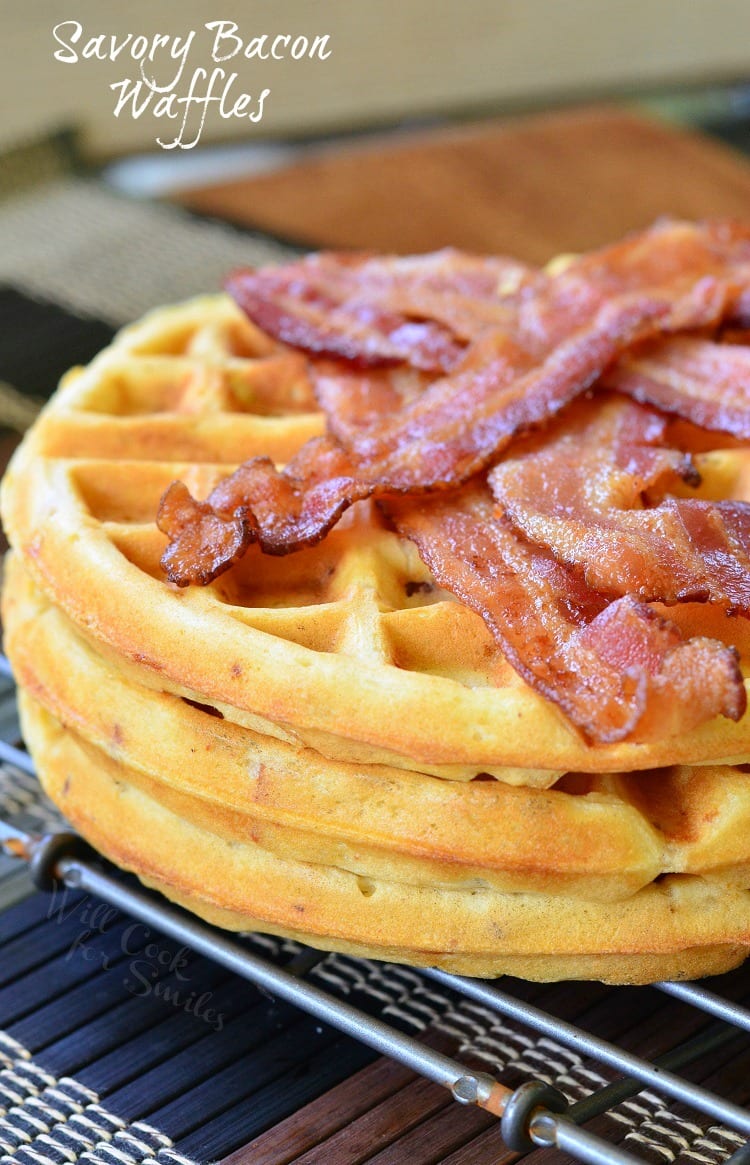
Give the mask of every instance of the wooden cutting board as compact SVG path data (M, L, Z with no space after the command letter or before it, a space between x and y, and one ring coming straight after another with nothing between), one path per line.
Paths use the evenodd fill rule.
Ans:
M605 243L664 214L695 218L718 215L750 218L750 164L729 149L697 133L677 129L624 108L598 107L470 125L459 129L393 137L325 153L272 173L183 192L178 200L193 209L318 247L363 248L412 253L452 245L471 250L510 253L531 262L542 262L559 251L582 250Z

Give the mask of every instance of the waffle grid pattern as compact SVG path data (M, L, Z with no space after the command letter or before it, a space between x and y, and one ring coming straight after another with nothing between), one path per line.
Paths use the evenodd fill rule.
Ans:
M165 541L153 522L160 494L176 476L201 497L243 457L269 453L281 464L323 426L301 358L274 346L222 296L159 311L127 330L86 369L71 372L14 460L4 486L4 519L20 565L11 566L6 597L9 649L23 686L26 730L53 798L105 852L216 921L236 928L257 925L348 949L482 973L577 974L643 978L722 969L741 960L750 934L750 779L739 763L750 753L750 727L722 722L656 745L585 746L555 710L525 686L505 662L478 617L436 587L412 546L399 540L369 503L357 505L320 545L282 559L266 557L255 549L210 587L179 590L164 581L158 562ZM746 452L734 448L701 452L707 492L743 488ZM86 700L74 692L43 641L45 634L61 658L78 660L77 683L89 686ZM685 606L684 625L719 618L733 631L746 659L742 622ZM173 857L186 837L207 860L204 869L179 870ZM143 837L144 853L122 842L115 822L127 820L131 837ZM262 881L268 901L241 891L247 880ZM98 694L110 687L120 718ZM634 773L670 763L669 774Z

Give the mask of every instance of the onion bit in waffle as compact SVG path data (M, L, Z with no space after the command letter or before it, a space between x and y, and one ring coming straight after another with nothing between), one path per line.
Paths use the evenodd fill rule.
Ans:
M86 368L70 372L15 455L2 487L2 513L11 546L2 600L6 647L18 680L24 733L46 789L84 837L115 861L214 923L292 936L326 948L477 974L638 982L721 972L741 962L750 948L750 717L744 715L750 643L748 564L750 480L750 232L734 224L662 224L600 252L535 270L513 261L447 252L408 259L329 255L231 277L231 293L159 310L124 332Z

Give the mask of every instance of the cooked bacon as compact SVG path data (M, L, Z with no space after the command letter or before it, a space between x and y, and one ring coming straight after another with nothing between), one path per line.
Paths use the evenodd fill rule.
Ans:
M270 458L258 457L243 464L234 474L218 484L205 503L194 502L183 484L175 481L163 495L157 520L160 528L172 539L161 560L170 580L180 585L204 584L228 569L255 540L267 553L283 555L319 541L347 507L374 492L370 483L353 476L349 455L331 439L322 436L307 443L284 472L278 472ZM197 507L194 521L189 519L188 503Z
M205 585L241 558L254 539L257 527L252 514L246 507L238 505L229 518L220 518L209 504L196 501L182 482L175 481L163 498L161 507L184 560L190 564L190 571L194 582L199 585Z
M349 424L338 423L337 436L350 448L347 456L332 435L303 449L279 475L265 458L248 463L206 500L218 519L235 524L240 514L249 511L256 522L253 534L266 552L281 554L321 539L347 506L366 495L448 488L466 480L493 461L515 435L547 420L594 383L619 354L633 344L665 332L716 324L738 289L736 266L748 260L750 237L734 229L711 226L702 228L671 224L575 262L528 294L521 288L512 309L505 303L506 329L484 334L468 349L460 371L438 379L396 413L375 418L366 401L366 379L358 406L368 410L368 424L360 428L349 413ZM213 577L236 560L211 549L194 568L195 541L185 524L174 520L174 511L182 511L182 498L175 503L167 491L157 521L171 542L162 561L172 582L183 585L205 579L204 562L212 562ZM324 401L331 416L339 412L335 390ZM334 465L333 479L322 476Z
M386 416L391 416L412 402L428 388L433 379L423 372L405 365L366 370L354 369L340 362L316 360L310 364L309 375L317 402L326 415L328 432L346 445Z
M511 663L527 682L559 707L591 742L607 744L627 738L643 740L685 731L719 714L738 720L744 712L746 697L735 651L714 640L699 638L684 641L678 629L631 595L609 603L546 552L525 541L495 509L487 488L477 485L458 494L444 495L425 506L412 499L389 499L382 504L401 534L413 540L438 583L480 614Z
M159 527L171 540L161 561L171 581L181 586L207 581L207 569L215 577L237 560L235 529L251 513L253 521L244 525L247 537L256 538L265 552L280 555L319 541L352 502L383 493L432 490L461 483L484 466L519 432L550 417L595 380L625 339L657 318L664 322L668 309L662 301L646 300L605 306L591 327L554 351L542 366L518 375L524 357L497 356L483 368L438 381L398 413L356 438L350 453L330 435L307 443L282 472L267 458L256 458L243 465L211 493L206 503L218 522L227 521L232 530L219 536L197 560L194 528L181 519L185 503L182 490L173 498L174 485L164 494L157 519ZM202 511L202 527L208 533L207 511Z
M539 450L503 462L492 471L488 480L501 510L528 539L552 552L557 560L580 571L589 586L612 597L635 593L642 599L672 603L679 601L708 601L750 615L750 506L740 502L709 502L696 499L667 497L660 504L644 506L643 491L664 488L679 478L695 484L695 470L689 458L675 450L662 447L667 422L641 406L624 400L600 398L590 404L588 423L573 424Z
M312 353L338 357L363 367L404 362L422 370L447 373L459 363L467 343L489 324L505 322L501 302L511 288L514 292L531 270L515 260L466 255L453 249L429 255L404 258L323 253L283 267L236 271L225 286L246 314L269 334L287 344Z
M547 273L444 253L408 261L325 255L271 272L239 274L235 291L261 327L310 355L309 375L328 420L328 434L305 445L282 471L267 458L250 460L199 503L177 482L163 497L158 522L171 540L162 562L175 583L207 582L237 561L254 540L268 553L283 554L320 540L349 504L375 495L402 535L413 539L437 581L482 616L510 661L534 688L556 704L590 741L644 740L688 730L718 714L739 720L746 706L736 651L708 638L683 639L678 629L646 604L702 600L750 615L750 505L665 496L675 482L696 484L692 459L668 445L670 430L708 424L745 438L749 406L743 378L750 349L671 334L743 326L750 302L750 232L730 224L665 224ZM518 434L529 434L516 456L497 465L490 477L498 502L476 475L493 464ZM673 423L640 404L600 392L603 382L685 419ZM701 382L707 374L719 382L726 402L717 406Z
M235 271L225 287L254 322L280 341L314 355L340 358L360 368L402 362L430 372L449 372L458 365L466 346L491 328L513 337L530 352L546 351L597 311L604 301L648 288L675 286L678 281L727 274L727 267L750 263L748 232L742 227L724 222L695 225L667 221L602 251L574 259L552 277L508 258L471 256L448 248L435 254L402 258L325 252L282 267ZM731 298L739 310L747 280L740 281Z
M732 343L720 343L684 336L669 336L649 343L635 351L625 353L605 375L603 383L640 401L651 404L666 412L676 414L704 428L725 432L744 439L750 439L750 347Z
M697 300L705 299L707 325L712 323L709 302L713 296L722 302L713 304L721 313L735 319L739 304L750 299L750 229L732 222L716 221L697 224L663 220L644 232L630 235L615 245L575 258L551 274L539 275L518 291L516 320L504 327L530 353L545 352L570 334L573 327L590 319L603 303L650 290L670 291L675 298L684 294L692 283ZM682 324L676 318L669 330L676 331L702 326L690 319L691 309Z
M391 418L384 418L350 443L352 451L363 463L381 462L381 474L394 489L430 488L440 484L459 484L493 461L515 435L543 423L592 385L622 350L645 335L684 326L685 319L695 326L715 316L718 306L712 293L708 301L691 286L682 294L655 292L629 295L604 303L592 317L576 327L535 363L526 352L501 338L497 353L483 365L436 381L417 399Z

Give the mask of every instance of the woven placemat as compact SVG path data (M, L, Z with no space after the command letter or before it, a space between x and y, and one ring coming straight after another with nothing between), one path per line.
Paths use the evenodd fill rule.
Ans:
M218 289L226 272L234 267L280 261L294 252L283 244L200 219L170 207L126 200L94 181L63 177L0 205L0 283L6 288L0 306L15 321L0 341L0 379L42 396L48 393L65 365L88 357L119 326L159 304ZM210 1144L229 1150L217 1124L214 1142L196 1130L182 1138L163 1130L157 1117L146 1122L101 1099L94 1064L84 1082L49 1069L44 1053L30 1051L11 1033L0 1036L0 1164L51 1165L80 1161L125 1165L190 1159L204 1161L217 1154L201 1148ZM407 968L331 955L311 973L320 983L342 996L366 1002L369 1009L412 1031L443 1033L456 1055L509 1079L535 1078L550 1081L575 1100L604 1084L606 1076L577 1054L547 1038L535 1036L485 1008L436 989ZM714 1165L725 1160L743 1141L736 1134L688 1114L647 1090L606 1116L616 1138L648 1160ZM35 830L59 819L30 777L7 765L0 775L0 816ZM31 891L25 875L7 859L0 862L0 911ZM254 942L273 959L288 959L296 947L260 935ZM563 1016L573 995L560 987L555 998ZM590 989L605 1010L618 993ZM246 1140L260 1131L248 1105ZM670 1023L671 1004L658 1004L661 1022ZM14 735L10 713L4 738Z
M6 201L0 209L0 281L62 306L71 311L116 325L132 321L151 308L194 295L219 290L226 274L237 266L278 262L295 252L279 243L241 232L221 223L203 220L172 207L127 199L93 180L66 178L47 183L29 193Z

